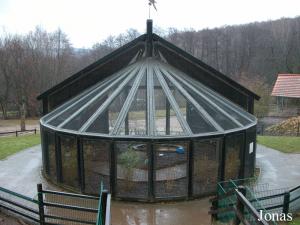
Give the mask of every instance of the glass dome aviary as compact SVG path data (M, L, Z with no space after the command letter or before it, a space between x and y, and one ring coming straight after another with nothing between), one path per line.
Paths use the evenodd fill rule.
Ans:
M42 118L41 122L43 126L69 133L103 136L128 137L132 136L137 137L174 137L172 136L184 137L210 135L225 133L237 130L241 130L256 124L256 118L238 106L202 84L198 81L181 72L157 57L140 59L131 64L85 91L81 94L73 98Z

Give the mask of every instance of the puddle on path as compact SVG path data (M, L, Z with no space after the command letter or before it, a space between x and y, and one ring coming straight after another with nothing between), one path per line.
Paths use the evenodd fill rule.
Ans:
M203 199L183 202L161 203L152 203L154 204L146 203L140 203L126 202L112 201L112 224L115 225L182 225L210 225L210 217L208 213L210 207L209 198L205 198Z

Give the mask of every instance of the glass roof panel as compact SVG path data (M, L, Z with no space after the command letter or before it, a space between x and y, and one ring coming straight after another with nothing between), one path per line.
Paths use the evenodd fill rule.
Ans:
M237 129L242 129L246 126L251 125L256 123L256 118L232 102L180 71L166 63L153 58L146 58L138 61L121 70L105 80L100 82L64 104L41 119L41 123L63 129L63 131L72 131L97 134L104 134L112 136L137 136L141 137L162 136L185 136L211 134L215 132L222 133L228 130Z
M147 111L146 81L145 76L143 76L143 79L139 87L130 107L125 120L124 126L125 130L125 134L130 136L134 135L139 136L143 136L147 135L147 125L146 121Z
M58 126L64 122L72 115L82 108L85 104L89 103L93 98L97 98L97 95L98 97L100 91L104 89L110 89L110 86L117 84L123 79L126 77L122 76L118 78L114 77L101 85L100 85L95 89L84 95L74 103L74 102L72 100L69 102L73 102L71 105L68 101L67 103L63 105L62 109L56 113L53 117L49 119L48 123L53 126Z
M232 122L232 121L216 108L211 105L211 104L196 93L191 90L187 89L187 88L183 83L182 87L183 86L195 101L197 101L197 103L203 107L203 108L213 119L217 123L225 130L231 129L238 128L238 125Z
M72 105L77 104L80 99L85 98L89 98L89 97L92 93L97 92L98 88L112 81L117 78L116 74L112 76L107 78L102 82L96 84L79 94L62 105L59 106L49 113L43 117L43 120L48 122L54 118L55 118L61 113L72 106Z
M154 99L155 105L155 134L156 136L175 135L183 135L184 133L182 126L179 122L179 121L176 114L167 97L163 89L159 84L158 78L157 77L155 73L154 74L154 83L158 84L156 85L154 94L155 100Z
M204 85L197 81L187 76L183 76L184 80L199 90L201 90L206 97L215 103L215 104L226 112L243 125L247 125L250 123L254 122L256 119L254 116L247 112L243 109L229 100L210 89L204 86Z
M211 125L197 109L187 98L183 96L182 91L183 86L180 85L180 89L173 83L171 82L170 78L171 74L164 71L164 76L169 86L173 91L173 93L174 97L180 108L180 110L187 122L193 133L195 134L203 132L212 132L217 131L216 128Z
M88 132L95 133L101 133L101 131L99 128L103 129L102 128L101 124L106 123L107 123L108 127L107 131L110 133L114 128L118 117L120 112L132 86L128 83L127 84L123 86L121 91L109 105L104 111L104 112L100 114L92 124L88 127L86 131Z
M155 111L154 115L155 121L155 135L158 136L162 135L163 136L169 134L169 131L167 132L167 108L169 109L170 106L167 107L167 103L169 105L168 99L166 97L161 87L157 85L155 86L154 95ZM158 81L156 77L157 76L154 76L154 80L158 85Z

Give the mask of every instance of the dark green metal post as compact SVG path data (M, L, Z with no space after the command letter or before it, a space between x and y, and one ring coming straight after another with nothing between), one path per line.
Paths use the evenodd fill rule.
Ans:
M243 148L240 149L240 162L241 162L240 164L239 179L244 179L245 177L245 171L246 159L246 155L247 153L248 155L249 149L247 148L249 144L247 141L247 130L246 130L242 132L243 136Z
M286 192L284 195L283 208L282 212L287 215L289 212L290 195L290 192Z
M244 213L244 205L242 201L238 198L237 197L237 201L236 208L239 213L243 215ZM242 195L246 196L246 191L245 187L241 186L240 187L239 185L238 190ZM240 225L241 221L237 215L237 212L235 217L234 224L235 225Z
M167 98L166 99L166 135L170 135L170 104Z
M57 177L57 181L61 183L63 181L62 172L62 166L61 149L61 141L59 136L55 133L55 145L56 161L56 165Z
M226 134L223 138L222 143L221 155L220 164L220 181L224 181L225 177L225 171L226 165L225 167L226 159L226 136L227 138Z
M39 211L39 215L40 225L44 225L45 223L44 207L43 197L43 193L42 184L37 184L38 198Z
M82 141L80 137L77 137L77 162L79 166L78 167L78 180L81 193L82 191L83 193L85 189L85 185L84 168L84 162L83 158L84 158L83 152L83 148Z
M218 139L217 149L218 153L217 152L218 157L217 159L219 164L218 169L218 182L222 181L222 175L223 173L222 168L223 170L222 166L223 152L223 146L224 138L222 139Z
M113 197L117 196L116 195L116 177L117 176L115 168L117 166L116 163L117 163L115 159L115 146L113 140L110 144L110 150L111 148L110 155L110 191Z
M187 158L188 160L188 164L187 162L188 166L188 198L191 198L193 194L193 157L194 149L194 145L192 140L190 140L189 145L189 149Z
M154 149L153 142L149 142L151 143L147 145L148 157L149 157L148 166L149 171L148 172L149 181L148 186L148 196L151 202L154 201L154 183L155 185L154 178Z
M43 130L42 131L42 126L41 128L41 135L43 142L42 140L43 152L42 152L44 159L44 166L45 172L48 176L50 174L49 157L49 141L48 132L47 132Z
M96 224L97 225L104 225L103 222L103 202L102 204L103 200L103 182L101 181L100 185L99 196L98 211L97 219Z
M129 113L128 112L125 118L125 135L129 135L129 115L128 117ZM126 94L124 95L128 96L129 91L129 87L126 87L125 90L125 91Z

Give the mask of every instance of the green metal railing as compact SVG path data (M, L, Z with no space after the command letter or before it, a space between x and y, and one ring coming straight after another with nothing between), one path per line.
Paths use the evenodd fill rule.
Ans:
M96 225L110 225L110 214L111 195L105 190L104 189L103 182L101 182L100 188L100 192L98 207L98 213L97 218Z
M101 182L99 197L63 192L44 190L41 184L37 184L37 199L31 198L4 188L0 187L0 209L4 209L23 217L33 222L35 222L41 225L62 225L66 224L71 225L85 224L98 225L110 225L110 208L111 196L107 191L103 189L103 185Z
M262 213L263 215L266 213L294 213L300 211L300 186L292 189L287 188L275 189L270 189L269 184L257 184L256 179L254 178L249 178L247 179L231 180L218 183L217 192L217 202L213 202L213 208L217 208L218 214L215 216L219 221L228 223L236 218L236 212L234 208L237 204L237 198L236 193L232 190L237 190L241 185L245 189L243 194L249 203L254 207L256 211ZM255 217L252 212L250 213L246 207L243 211L244 217L248 221L254 224L257 222ZM275 225L277 224L274 220L268 223Z
M2 187L0 187L0 208L1 208L24 217L29 220L36 222L39 222L39 204L38 200L26 196L9 190Z
M256 178L249 178L247 179L230 180L218 183L218 198L222 198L218 203L218 208L221 213L218 213L217 219L223 222L228 222L234 220L236 217L236 213L233 207L237 205L237 197L235 192L231 191L237 189L241 186L245 187L243 194L245 197L255 209L258 213L261 209L263 214L267 212L260 203L258 199L256 199L253 190L261 190L266 188L265 185L259 187L256 183ZM243 214L244 218L249 222L254 222L258 219L252 213L251 214L247 208L248 207L244 207ZM231 192L231 196L227 194ZM223 199L222 196L227 196ZM275 225L277 223L270 223ZM225 210L230 209L232 210Z
M232 209L233 206L236 205L236 196L233 192L232 194L228 195L220 200L218 202L218 210L219 208L221 212L218 215L218 220L220 220L222 222L227 222L233 220L233 219L235 216L235 214ZM217 189L218 193L218 197L224 196L237 187L234 182L230 180L229 182L224 182L218 183ZM227 209L231 209L232 210L227 210Z
M100 189L99 193L100 193L99 199L98 210L96 225L104 225L103 210L102 206L103 198L103 182L101 182Z

